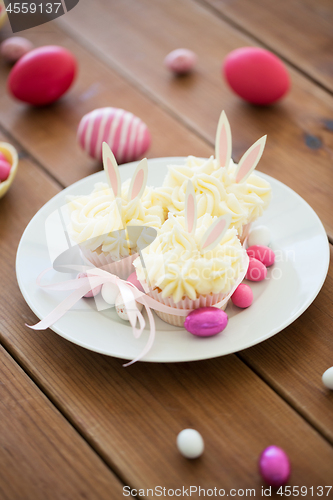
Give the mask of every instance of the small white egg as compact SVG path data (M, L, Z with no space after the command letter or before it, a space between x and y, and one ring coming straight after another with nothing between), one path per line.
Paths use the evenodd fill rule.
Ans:
M257 226L250 231L248 239L248 245L249 247L255 245L269 246L269 245L271 241L271 234L269 229L265 226Z
M333 390L333 366L326 370L322 376L322 381L326 388Z
M115 304L116 311L118 315L122 320L129 321L128 315L121 294L119 293L116 299ZM143 304L136 302L135 302L137 308L141 313L143 306Z
M193 70L197 60L196 54L192 51L188 49L181 48L172 51L165 57L164 62L165 66L171 71L176 74L184 74L188 73Z
M118 286L112 283L104 283L102 287L101 293L104 300L109 304L114 305L118 294L119 292Z
M190 459L194 459L200 457L204 450L204 442L202 437L200 433L193 429L184 429L178 434L177 439L177 446L180 453L185 457Z

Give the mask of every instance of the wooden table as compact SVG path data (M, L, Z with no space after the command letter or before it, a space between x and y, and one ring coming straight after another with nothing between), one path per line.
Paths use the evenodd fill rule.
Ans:
M282 181L299 193L318 213L333 244L333 81L332 36L333 6L331 0L95 0L81 0L78 6L61 19L21 33L37 45L60 44L71 50L79 60L80 74L72 90L55 105L37 110L13 101L4 90L9 69L0 61L0 137L14 144L20 152L19 172L13 187L0 202L1 309L0 316L0 500L91 499L123 498L123 487L146 490L137 495L152 498L148 488L225 488L226 494L242 496L237 490L254 488L258 498L263 483L257 471L258 456L265 447L273 443L285 449L292 462L291 486L313 486L316 498L319 486L333 485L333 393L323 388L321 374L333 364L333 273L332 268L317 299L299 319L272 339L237 354L200 362L172 364L139 363L125 370L121 360L100 355L71 344L51 331L33 332L24 327L37 321L17 287L14 265L16 249L24 228L42 205L63 188L100 169L100 165L90 159L79 149L75 138L78 122L85 112L104 106L122 107L142 117L153 135L149 157L212 154L217 120L222 107L232 123L235 160L259 137L267 132L269 139L259 169ZM220 64L230 50L246 45L264 46L276 53L286 64L292 79L292 90L280 104L262 109L245 104L232 93L220 76ZM162 65L168 51L184 46L198 53L198 66L192 77L174 79ZM206 449L200 460L188 461L178 453L175 442L178 432L187 426L197 429L204 437ZM3 38L11 33L3 29Z

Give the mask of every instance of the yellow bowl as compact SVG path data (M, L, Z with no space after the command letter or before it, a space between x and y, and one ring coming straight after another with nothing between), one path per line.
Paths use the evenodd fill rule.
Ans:
M3 1L0 1L0 28L1 28L5 21L7 17L6 9L4 4Z
M11 169L7 180L0 182L0 198L4 196L8 190L12 183L15 177L17 171L18 165L18 154L15 148L11 144L3 142L0 142L0 152L5 156L7 160L11 165Z

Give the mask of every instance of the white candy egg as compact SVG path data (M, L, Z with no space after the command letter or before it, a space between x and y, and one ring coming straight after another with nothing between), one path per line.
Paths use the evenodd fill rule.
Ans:
M116 299L115 304L116 311L118 315L122 320L129 321L128 315L121 294L119 293ZM143 304L136 302L135 301L136 306L139 311L142 311L143 305Z
M197 458L203 454L204 448L204 442L202 437L200 433L193 429L184 429L178 434L177 439L177 446L180 453L186 458L193 459Z
M115 284L111 283L104 283L102 287L101 293L104 300L109 304L110 304L114 305L119 292L118 288Z
M249 247L255 245L269 246L269 245L271 241L271 234L269 229L265 226L257 226L251 230L248 239L248 245Z
M333 390L333 366L326 370L322 376L322 380L324 385L329 389Z

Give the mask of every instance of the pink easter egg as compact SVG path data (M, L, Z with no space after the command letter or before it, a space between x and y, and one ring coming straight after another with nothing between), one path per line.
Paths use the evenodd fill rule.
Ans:
M164 62L165 66L171 71L176 74L185 74L189 72L193 69L195 65L197 60L197 56L193 51L186 49L181 48L172 51L165 57Z
M254 47L242 47L229 53L223 64L223 71L226 79L233 91L245 100L251 103L259 105L266 105L275 102L283 97L289 89L290 85L290 81L288 72L285 66L280 59L271 52L265 49Z
M99 285L88 292L83 296L86 298L91 298L99 294L101 290L102 286L103 285ZM86 278L89 276L87 274L82 272L77 275L77 279Z
M10 163L6 160L0 159L0 181L6 181L9 176L9 175L11 168L11 167Z
M53 103L61 97L69 88L73 83L76 73L77 65L76 60L72 53L60 46L44 46L30 51L25 55L15 64L10 73L8 79L8 88L11 94L18 100L37 106L41 106Z
M275 260L275 256L274 252L271 248L261 245L253 245L247 249L247 253L249 256L254 258L258 260L263 263L266 267L268 267L274 264Z
M278 488L284 485L288 481L291 471L291 467L289 459L286 453L280 448L276 446L268 446L262 453L259 459L259 470L261 475L268 485Z
M248 285L244 284L240 284L236 289L232 296L231 295L231 300L235 306L242 308L246 308L250 306L252 304L253 300L253 294L252 290Z
M258 260L254 258L250 257L249 260L249 264L247 272L246 277L247 280L259 282L265 279L267 275L267 269L263 263Z
M130 274L131 275L127 278L127 282L128 281L134 285L139 290L143 292L144 292L144 290L140 282L137 277L135 270L134 272Z
M184 325L185 329L195 336L203 337L207 337L215 335L219 333L224 330L227 325L228 321L228 317L226 313L220 309L213 307L204 307L194 310L188 314L185 320Z
M22 57L29 52L34 48L33 44L27 39L22 37L18 37L14 36L7 39L2 42L0 46L0 52L5 61L9 63L14 63L18 61Z
M80 146L92 157L102 161L102 145L104 141L109 145L116 159L119 164L136 160L144 154L150 146L151 138L149 131L145 123L141 119L129 112L119 108L106 107L97 109L85 115L81 120L78 129L77 136Z

